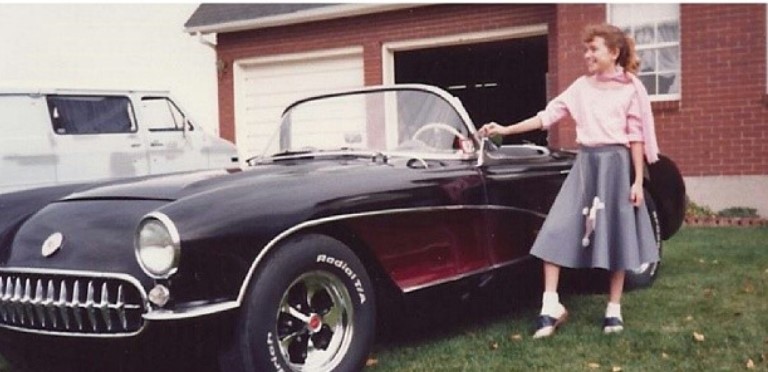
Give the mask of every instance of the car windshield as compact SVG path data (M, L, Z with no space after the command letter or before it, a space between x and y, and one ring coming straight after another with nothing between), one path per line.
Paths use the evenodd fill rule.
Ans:
M461 114L449 101L451 97L437 90L416 87L406 88L400 87L383 89L367 90L344 94L323 96L302 101L292 106L284 113L280 126L269 139L265 138L262 158L272 156L295 156L312 153L335 151L379 153L394 156L408 153L427 158L451 158L468 157L474 155L475 143Z

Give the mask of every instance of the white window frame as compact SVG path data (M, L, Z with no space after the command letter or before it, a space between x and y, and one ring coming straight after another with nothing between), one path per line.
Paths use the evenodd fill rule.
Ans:
M660 18L651 20L654 26L672 21L676 22L678 26L678 41L674 42L659 42L651 44L637 45L636 50L638 53L645 50L652 50L673 47L678 47L678 63L679 69L675 71L669 70L659 70L658 52L655 54L657 59L655 63L656 68L653 73L657 76L663 73L667 73L671 72L676 74L678 78L678 92L674 93L658 94L654 92L649 92L651 101L673 101L681 99L682 89L682 47L681 43L682 29L680 22L680 12L678 3L678 11L677 18L672 17L666 18ZM619 6L633 6L633 4L607 4L606 9L607 13L606 17L610 23L614 24L621 29L630 28L632 35L634 35L636 24L618 24L611 18L612 14L612 8ZM648 25L645 22L642 26Z

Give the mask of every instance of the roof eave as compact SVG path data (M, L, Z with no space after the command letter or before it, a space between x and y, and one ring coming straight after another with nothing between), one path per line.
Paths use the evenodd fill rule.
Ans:
M383 4L344 4L318 8L314 8L288 14L284 14L254 19L226 22L200 26L186 27L185 32L192 34L204 34L233 32L304 23L370 14L396 10L412 8L430 4Z

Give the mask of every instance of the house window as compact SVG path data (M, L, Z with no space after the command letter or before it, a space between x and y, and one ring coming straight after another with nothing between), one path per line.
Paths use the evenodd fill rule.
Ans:
M681 90L680 84L681 76L679 4L610 4L608 15L611 23L623 29L626 33L634 38L640 63L640 68L638 76L645 86L651 96L652 100L670 100L679 99Z

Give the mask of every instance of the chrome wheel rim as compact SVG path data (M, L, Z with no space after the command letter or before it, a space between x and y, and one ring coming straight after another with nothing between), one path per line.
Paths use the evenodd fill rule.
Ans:
M280 351L285 361L293 371L331 371L340 363L349 348L354 330L353 325L354 310L352 301L346 286L338 277L322 271L312 271L302 275L291 283L283 294L277 314L276 323Z

